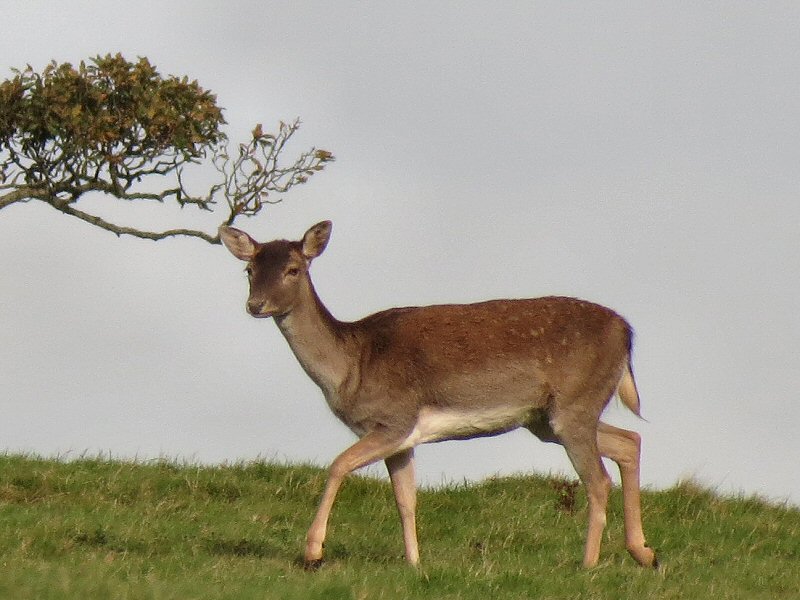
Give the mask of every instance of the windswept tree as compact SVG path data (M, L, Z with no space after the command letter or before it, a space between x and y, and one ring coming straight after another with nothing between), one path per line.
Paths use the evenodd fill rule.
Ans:
M100 56L76 66L52 62L39 73L31 67L12 71L15 76L0 83L0 210L15 203L42 201L59 211L119 235L129 235L155 240L171 236L193 236L214 244L220 242L216 234L179 228L156 232L116 224L79 208L79 200L96 191L122 201L167 202L220 213L220 222L229 225L239 217L257 215L266 204L280 202L280 195L324 168L334 157L326 150L312 148L293 160L283 161L284 147L300 126L299 120L280 124L274 134L263 130L261 123L255 126L249 139L236 145L232 152L222 127L226 122L214 95L186 77L162 77L146 57L131 63L119 54ZM210 161L218 176L205 194L190 193L186 185L186 166Z

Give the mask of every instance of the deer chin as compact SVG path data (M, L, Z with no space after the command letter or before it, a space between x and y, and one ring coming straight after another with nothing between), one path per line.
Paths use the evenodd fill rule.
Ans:
M253 317L259 319L263 319L281 316L282 313L278 309L262 308L255 312L248 310L248 314Z

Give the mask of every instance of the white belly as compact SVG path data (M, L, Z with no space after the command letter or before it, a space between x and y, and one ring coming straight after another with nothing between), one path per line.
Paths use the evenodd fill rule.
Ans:
M421 409L416 425L403 443L400 449L408 449L421 444L446 440L472 438L502 433L522 426L530 416L530 408L514 406L489 406L485 407L458 410L454 409L438 409L426 407Z

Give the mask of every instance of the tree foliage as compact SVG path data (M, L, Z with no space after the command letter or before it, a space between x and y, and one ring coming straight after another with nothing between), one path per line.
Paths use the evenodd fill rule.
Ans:
M66 214L121 235L126 234L151 239L180 235L194 236L216 244L219 238L201 231L185 229L151 232L115 224L77 208L78 201L87 193L99 192L124 201L168 201L212 211L222 195L228 210L222 221L230 225L238 216L253 216L295 185L303 183L335 158L328 151L312 148L285 165L280 159L288 141L300 126L300 122L280 123L276 133L265 132L260 123L253 129L251 138L230 152L228 140L221 128L226 122L214 95L186 77L162 77L146 57L131 63L119 54L96 57L73 68L72 64L51 62L39 73L29 66L22 70L13 70L14 76L0 83L0 208L32 200L41 201ZM210 160L219 177L204 195L192 195L184 183L184 167Z

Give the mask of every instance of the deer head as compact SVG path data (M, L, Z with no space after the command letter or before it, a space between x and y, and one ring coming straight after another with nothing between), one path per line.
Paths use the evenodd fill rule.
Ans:
M250 286L246 309L254 317L260 318L285 316L292 311L298 298L303 296L311 285L308 272L311 262L324 251L330 237L332 226L331 221L323 221L310 228L299 242L280 240L264 243L257 242L246 233L233 227L223 226L219 229L220 239L232 254L241 260L247 262L246 271Z

